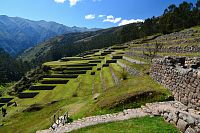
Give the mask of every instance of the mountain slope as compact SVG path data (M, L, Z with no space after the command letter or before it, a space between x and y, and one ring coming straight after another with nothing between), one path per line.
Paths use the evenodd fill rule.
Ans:
M97 31L93 32L75 33L66 34L61 36L56 37L46 42L40 44L35 47L29 49L24 52L19 58L20 58L24 61L28 61L37 66L37 65L42 63L46 61L55 60L57 60L65 56L73 56L84 52L89 50L102 48L128 41L139 37L138 33L133 35L131 34L136 33L138 28L136 28L142 24L140 23L136 24L133 24L120 27L116 27ZM132 28L128 30L126 28L130 26ZM128 35L131 35L129 38Z
M13 55L15 55L22 51L46 40L55 36L68 33L92 31L97 29L91 29L75 27L68 27L64 25L53 22L39 21L33 21L17 17L9 17L1 14L0 19L0 47L4 49L6 51Z

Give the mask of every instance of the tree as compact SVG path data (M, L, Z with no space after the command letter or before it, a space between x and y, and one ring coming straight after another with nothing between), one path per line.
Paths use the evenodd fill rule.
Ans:
M196 7L199 11L200 9L200 0L197 0Z
M144 45L146 46L143 51L143 55L148 56L146 57L150 58L151 62L152 60L153 59L157 56L158 52L162 49L163 45L162 43L157 43L156 41L156 43L152 45L148 44Z
M169 6L168 9L168 13L174 13L177 8L175 4L173 4Z

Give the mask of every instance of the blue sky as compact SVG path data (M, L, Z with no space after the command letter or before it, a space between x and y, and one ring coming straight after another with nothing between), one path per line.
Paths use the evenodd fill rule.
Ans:
M94 28L106 28L125 24L133 22L142 21L147 18L154 16L160 16L167 7L171 4L175 4L177 5L184 1L182 0L0 0L0 15L7 15L13 17L20 17L29 19L34 20L39 20L54 21L69 26L74 26ZM196 0L184 0L188 2L196 3Z

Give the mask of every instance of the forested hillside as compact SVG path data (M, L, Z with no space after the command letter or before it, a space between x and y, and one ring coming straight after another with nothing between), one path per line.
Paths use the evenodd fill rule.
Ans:
M16 81L20 79L26 71L30 69L30 66L24 62L23 64L21 61L17 60L19 61L17 61L13 58L7 53L2 49L0 47L0 76L1 74L0 79L0 85L6 83L13 81Z

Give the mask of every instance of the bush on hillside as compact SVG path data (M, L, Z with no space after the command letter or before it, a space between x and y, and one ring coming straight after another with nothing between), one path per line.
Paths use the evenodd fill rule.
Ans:
M126 80L128 78L128 74L126 70L125 71L124 67L121 73L121 78L122 80Z

